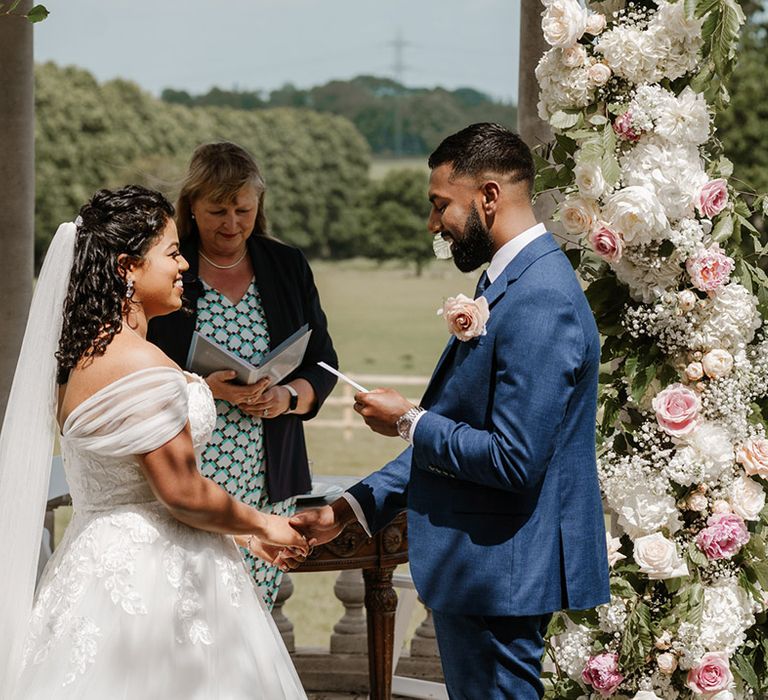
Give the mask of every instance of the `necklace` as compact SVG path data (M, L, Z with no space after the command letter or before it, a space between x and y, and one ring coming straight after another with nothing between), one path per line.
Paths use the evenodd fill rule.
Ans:
M200 250L199 253L200 257L213 267L217 269L224 270L231 269L235 267L241 263L245 257L247 253L247 248L238 259L233 263L228 265L224 265L218 264L213 261L209 258Z

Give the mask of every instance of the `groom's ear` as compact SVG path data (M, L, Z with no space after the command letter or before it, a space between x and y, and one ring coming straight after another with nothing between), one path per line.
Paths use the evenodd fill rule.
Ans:
M497 211L501 190L500 184L494 180L488 180L483 183L481 187L482 205L484 213L488 216L493 216Z

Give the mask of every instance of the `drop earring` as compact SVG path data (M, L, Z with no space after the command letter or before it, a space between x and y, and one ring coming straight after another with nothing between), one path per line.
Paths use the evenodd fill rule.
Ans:
M125 296L126 299L129 300L133 297L134 293L134 282L131 278L127 282Z

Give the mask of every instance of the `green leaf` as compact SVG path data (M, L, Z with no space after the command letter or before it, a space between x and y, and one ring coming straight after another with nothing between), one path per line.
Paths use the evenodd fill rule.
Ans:
M760 682L753 668L753 663L749 660L741 653L738 653L733 656L731 660L735 666L738 674L748 685L757 690L760 690Z
M694 583L689 587L688 608L688 621L695 625L699 625L702 620L704 605L704 587L699 583Z
M567 129L576 125L579 120L579 114L570 114L561 110L559 110L549 118L549 122L552 127L556 129Z
M688 19L691 19L695 17L696 10L697 8L698 0L684 0L684 4L685 14Z
M46 7L42 5L36 5L28 12L26 16L28 20L32 23L36 23L45 20L50 14Z
M720 218L714 228L711 237L713 242L717 242L720 243L730 238L733 233L734 228L733 217L728 213Z
M695 17L700 18L717 7L721 0L697 0L699 1L694 0L696 6L695 11ZM686 9L688 9L688 3L686 3Z
M573 248L569 248L564 251L570 262L574 270L578 268L580 264L582 255L582 249L575 247Z
M588 120L588 122L594 125L598 126L606 124L608 120L604 115L600 114L593 114Z

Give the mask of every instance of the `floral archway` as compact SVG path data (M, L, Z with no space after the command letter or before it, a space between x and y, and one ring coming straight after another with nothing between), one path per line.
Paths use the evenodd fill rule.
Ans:
M732 167L714 133L713 116L727 102L727 83L745 16L735 0L687 0L629 3L613 1L583 5L576 0L544 0L543 31L550 48L535 71L540 85L539 113L554 129L556 142L540 161L537 192L560 191L559 217L565 229L580 241L567 252L582 276L604 340L598 433L598 462L604 499L613 523L608 537L612 600L596 611L557 615L550 629L549 698L628 697L638 700L764 698L768 692L768 561L766 554L768 466L768 342L762 321L768 312L767 248L753 222L755 213L766 208L766 197L738 190L731 180Z

